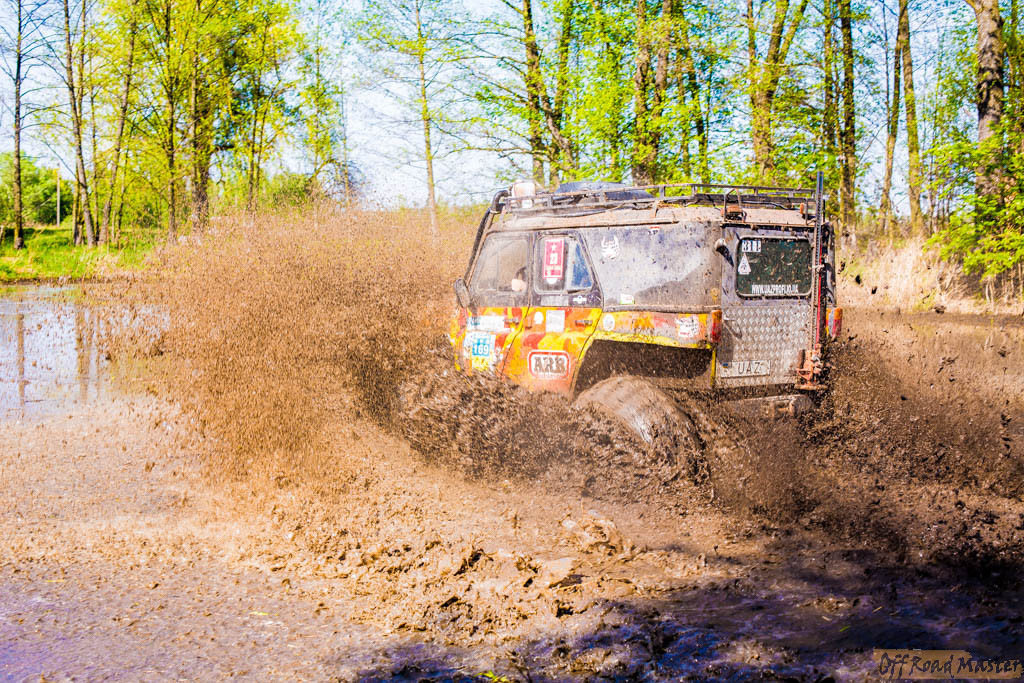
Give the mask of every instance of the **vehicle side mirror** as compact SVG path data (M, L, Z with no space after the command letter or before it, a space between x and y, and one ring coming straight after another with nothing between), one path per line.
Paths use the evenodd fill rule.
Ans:
M463 278L457 278L454 283L453 286L456 297L459 304L462 308L468 308L471 302L469 289L468 286Z

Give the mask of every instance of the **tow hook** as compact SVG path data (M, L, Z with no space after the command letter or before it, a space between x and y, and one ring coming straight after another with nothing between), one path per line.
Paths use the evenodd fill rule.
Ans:
M824 385L817 381L817 377L821 374L823 367L822 355L820 346L816 346L812 352L802 348L799 353L797 373L800 379L795 387L802 390L816 390L824 388Z

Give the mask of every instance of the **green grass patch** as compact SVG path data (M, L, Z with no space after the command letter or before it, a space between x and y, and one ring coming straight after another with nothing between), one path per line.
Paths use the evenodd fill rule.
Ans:
M45 226L25 227L25 249L14 250L11 231L7 230L0 246L0 282L53 279L64 277L75 280L101 276L124 270L137 270L144 267L145 259L154 244L134 242L122 248L107 246L91 247L73 245L70 221L66 221L61 227Z

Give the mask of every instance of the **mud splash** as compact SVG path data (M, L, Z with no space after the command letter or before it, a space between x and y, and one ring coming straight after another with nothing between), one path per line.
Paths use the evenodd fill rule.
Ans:
M1016 486L1021 458L1017 412L976 410L938 419L927 395L909 376L939 369L912 362L900 373L887 364L883 333L865 325L843 351L832 396L815 420L761 425L729 415L697 395L684 408L700 426L707 477L695 476L689 456L659 460L599 416L486 379L462 377L449 369L444 336L451 305L448 283L461 269L470 232L456 225L445 226L442 241L423 241L423 226L386 216L350 214L315 223L267 218L171 255L162 276L126 298L126 304L165 306L171 323L156 352L140 352L142 371L157 394L184 407L203 436L207 477L228 496L240 517L267 520L279 541L269 545L276 571L327 581L333 591L357 598L352 614L364 622L424 637L433 646L375 670L378 675L429 675L464 657L459 648L483 646L513 653L500 659L508 675L656 677L662 670L711 676L795 675L813 678L824 672L865 672L866 650L911 632L921 645L972 635L1000 647L1019 642L1019 628L989 602L973 627L956 611L999 586L1008 604L1018 605L1023 511ZM952 587L965 598L942 606L926 598ZM298 222L310 233L299 244L289 237ZM924 625L930 608L947 620L941 625ZM986 427L966 432L964 419ZM902 343L925 343L909 334Z
M426 462L454 469L467 476L486 481L540 481L552 491L576 490L589 497L614 501L659 500L672 507L707 500L708 492L703 487L703 452L671 452L646 444L622 426L592 409L571 405L561 396L532 393L489 376L466 376L452 369L449 350L439 349L417 377L406 383L390 427L406 439Z

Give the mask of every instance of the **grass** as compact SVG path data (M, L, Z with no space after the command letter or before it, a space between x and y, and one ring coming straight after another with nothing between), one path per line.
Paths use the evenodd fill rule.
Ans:
M119 271L140 269L144 265L145 257L155 245L144 243L133 243L123 248L73 246L70 220L59 226L26 226L24 233L25 249L14 250L11 230L5 230L4 240L0 245L0 282L55 280L63 278L78 280L100 277Z

